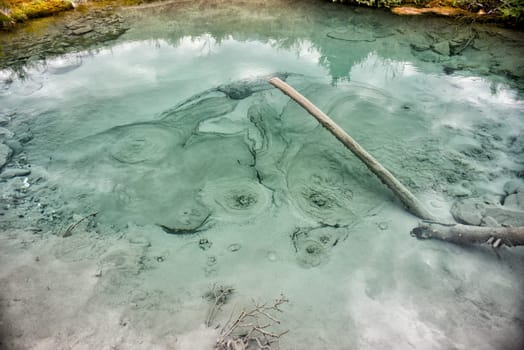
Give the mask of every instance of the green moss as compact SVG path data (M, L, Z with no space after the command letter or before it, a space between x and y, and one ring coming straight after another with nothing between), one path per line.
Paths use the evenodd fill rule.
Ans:
M12 22L22 22L28 19L33 18L43 17L74 8L70 0L1 0L0 7L5 10L0 10L0 27L6 26L12 24Z

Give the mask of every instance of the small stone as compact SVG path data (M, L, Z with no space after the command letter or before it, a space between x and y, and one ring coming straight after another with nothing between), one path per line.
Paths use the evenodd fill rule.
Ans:
M0 174L0 178L3 179L8 179L16 177L25 176L29 175L32 172L28 169L24 169L8 168L10 169L6 169Z
M209 256L207 259L207 263L206 261L207 266L211 266L215 265L217 261L216 257L212 256Z
M508 195L516 193L519 189L520 188L524 188L524 184L522 182L515 180L511 180L507 182L506 182L503 187L503 191Z
M482 203L473 201L461 201L454 203L451 209L451 213L457 222L465 224L473 225L477 226L481 224L482 217L482 213L485 207Z
M21 144L18 140L13 139L9 139L4 141L4 143L11 148L14 154L16 154L20 153L23 149L22 145Z
M433 45L433 51L434 51L439 54L445 56L449 56L450 54L450 46L448 41L443 41Z
M234 243L236 244L231 244L228 248L228 250L232 252L236 252L236 251L240 250L241 246L242 245L238 244Z
M430 201L430 205L434 208L441 208L443 207L442 203L441 203L437 201Z
M493 227L497 227L501 225L492 217L490 216L484 216L481 221L481 226Z
M213 243L207 240L209 239L203 238L199 240L199 248L204 251L210 249Z
M524 189L522 189L517 192L506 197L505 201L504 202L504 207L508 207L511 209L519 210L524 211Z
M5 127L9 122L9 118L6 116L0 116L0 127Z
M82 35L90 32L94 30L93 29L90 25L84 25L86 26L82 26L73 30L72 33L75 35Z
M508 225L516 227L520 226L524 226L524 212L520 211L503 209L504 208L487 208L485 211L485 216L489 216L493 217L496 221L502 225Z
M21 133L17 138L19 142L24 143L26 143L32 140L33 138L33 136L31 132L30 131L26 131L26 132Z
M96 277L101 277L102 275L102 270L97 270L94 275Z
M269 253L268 251L267 257L269 261L273 262L277 261L277 255L274 251L270 251Z
M419 52L416 52L416 56L422 61L427 62L437 63L441 61L441 56L434 52L429 50L425 51Z
M415 35L411 37L406 38L409 42L412 49L418 51L423 51L427 50L431 48L431 46L430 42L426 37L418 35Z
M385 222L380 222L378 225L379 229L382 230L386 230L388 228L388 224Z
M11 148L8 146L2 143L1 145L0 143L0 169L3 168L4 165L8 163L11 157L13 152Z
M8 129L3 127L0 127L0 139L4 140L12 138L14 135L14 133Z
M468 197L472 195L472 192L468 189L462 186L458 185L459 186L454 186L454 187L450 189L450 194L451 194L456 197Z

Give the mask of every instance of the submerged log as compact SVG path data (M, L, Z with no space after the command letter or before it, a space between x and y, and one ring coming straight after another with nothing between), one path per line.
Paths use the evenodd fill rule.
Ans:
M472 226L459 224L449 225L434 223L422 223L411 231L412 236L422 239L438 239L459 244L485 243L492 244L495 249L501 244L509 246L513 246L524 245L524 227L488 227Z
M370 154L329 117L311 102L288 84L278 78L274 77L269 80L269 82L291 98L296 102L315 118L367 166L369 170L375 174L397 197L410 212L418 217L423 219L437 221L433 216L412 193Z
M524 245L524 227L485 227L456 224L443 224L433 217L416 197L370 154L329 117L325 114L306 98L282 80L276 77L270 79L269 82L291 98L315 118L367 166L384 184L388 186L397 197L410 212L420 218L431 221L422 223L411 231L412 236L422 239L438 239L459 244L466 244L485 243L492 244L495 249L502 244L509 246Z

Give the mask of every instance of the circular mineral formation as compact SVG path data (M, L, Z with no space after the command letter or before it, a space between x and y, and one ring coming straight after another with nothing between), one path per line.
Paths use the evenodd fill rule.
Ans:
M177 138L176 132L171 132L172 130L162 126L153 124L134 124L115 130L117 134L116 141L110 149L110 155L119 162L129 164L135 164L145 162L154 162L165 158L170 148L174 145Z
M341 224L349 224L356 221L356 217L351 209L354 204L352 203L353 193L347 177L348 172L335 155L319 146L307 146L296 155L288 172L287 181L292 198L296 204L305 214L314 218L321 222L332 225Z
M299 263L302 267L309 268L316 267L328 261L328 256L325 247L320 243L314 240L308 239L297 242L297 258Z
M223 217L233 219L248 219L258 215L266 210L271 205L271 193L264 186L246 179L237 179L230 178L208 182L205 186L201 193L202 201L209 207L214 209L217 213L217 217Z

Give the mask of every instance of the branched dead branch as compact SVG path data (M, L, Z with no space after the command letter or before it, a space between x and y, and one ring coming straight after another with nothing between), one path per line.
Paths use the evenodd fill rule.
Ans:
M216 315L223 305L227 303L234 291L234 288L227 286L217 286L214 284L211 290L204 295L204 298L212 302L212 304L208 312L205 323L207 327L210 327L214 320Z
M245 350L249 349L260 350L270 350L279 349L279 344L280 338L288 332L288 330L279 332L274 329L282 322L272 314L276 312L282 312L280 306L289 301L282 295L270 305L265 304L260 304L254 301L254 307L250 310L241 312L239 316L234 320L231 318L222 329L218 340L215 346L215 350Z

